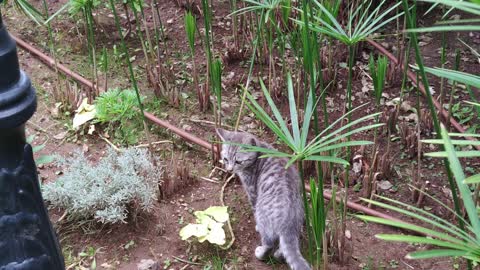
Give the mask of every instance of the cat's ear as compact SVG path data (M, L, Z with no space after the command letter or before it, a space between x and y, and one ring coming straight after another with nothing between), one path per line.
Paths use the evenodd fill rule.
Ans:
M257 146L258 144L257 140L255 139L257 138L251 137L247 139L247 144L253 146Z
M230 132L221 128L215 128L216 132L222 141L227 141L229 136L228 136Z

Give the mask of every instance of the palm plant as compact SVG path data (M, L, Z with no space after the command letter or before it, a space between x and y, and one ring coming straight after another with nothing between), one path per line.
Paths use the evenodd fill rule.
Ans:
M19 11L28 17L32 20L38 25L40 26L44 24L45 22L45 18L44 14L32 5L28 1L24 0L13 0L13 6ZM5 0L5 4L9 3Z
M415 259L422 259L438 257L452 257L456 256L463 257L469 260L468 266L471 270L471 261L480 262L480 222L476 206L478 199L478 189L480 181L480 175L476 174L467 178L463 171L459 158L464 157L468 158L480 157L480 151L467 151L461 150L457 151L454 147L471 146L476 146L480 145L474 138L479 137L479 134L447 133L447 129L439 124L433 112L434 121L438 135L442 138L422 141L425 143L440 144L443 151L427 154L428 156L446 158L446 165L455 206L455 210L450 209L432 197L436 201L444 206L457 217L459 224L457 225L421 209L390 199L380 198L398 206L367 200L374 205L395 211L431 225L433 228L403 223L387 221L383 219L364 216L359 216L361 219L415 231L426 236L398 235L378 235L377 237L385 240L424 244L430 244L438 249L422 251L417 251L406 256ZM447 25L443 23L433 27L419 28L414 27L415 12L407 13L407 18L409 26L409 30L412 40L412 45L415 49L417 62L417 69L421 76L425 87L428 89L428 82L426 72L442 78L465 83L468 87L473 86L480 87L480 77L472 74L441 68L432 68L424 67L416 39L415 33L420 32L443 31L461 31L480 28L473 25ZM427 2L434 2L456 8L473 14L480 15L480 5L463 1L439 0L421 0ZM464 219L460 209L456 192L457 187L469 220ZM474 200L467 184L477 184ZM431 110L434 111L431 94L427 90L427 98ZM467 21L447 21L451 24L479 21L474 19ZM470 138L466 140L451 140L449 136ZM479 103L470 103L476 107L480 107ZM407 9L407 2L403 0L404 8Z
M416 232L423 236L400 234L380 234L375 236L383 240L412 243L417 244L428 244L434 246L434 249L416 251L407 255L407 258L416 259L425 259L439 257L463 257L470 261L480 262L480 221L473 198L467 183L480 183L480 176L478 175L466 178L460 162L458 158L468 156L480 156L478 151L457 152L453 146L474 143L461 140L451 140L444 125L441 128L441 135L442 139L434 140L425 140L424 143L434 143L444 145L446 151L426 154L429 156L436 157L444 157L448 158L450 168L454 176L458 188L467 214L468 220L465 219L433 197L430 197L453 213L466 224L464 229L451 222L419 208L394 200L383 197L378 197L390 204L364 199L364 201L372 204L407 216L430 225L430 227L415 225L403 222L392 221L380 218L361 215L356 216L363 220L383 224Z
M269 93L269 92L262 80L260 83L262 90L274 117L273 119L248 91L246 91L248 100L247 105L250 109L278 138L283 143L290 149L290 152L284 152L277 150L263 148L254 146L242 145L246 151L255 151L263 153L262 157L284 157L289 159L287 166L297 163L299 168L301 179L303 179L303 161L308 160L335 163L348 166L349 162L337 155L326 155L323 153L335 153L330 150L339 150L353 146L370 145L371 141L345 141L346 138L363 131L373 129L383 125L384 124L366 124L366 122L375 118L379 113L368 115L360 118L338 128L337 126L343 120L364 106L361 106L349 112L335 121L312 139L308 140L310 129L310 123L317 106L318 102L313 100L313 94L309 94L302 119L304 123L300 123L294 92L292 79L289 74L287 77L287 85L291 126L291 132L288 127L287 120L283 118L280 112ZM324 196L315 196L316 201L312 201L312 207L309 206L308 200L305 189L304 182L302 182L302 190L306 212L307 231L309 244L309 257L312 262L314 249L319 253L322 246L325 229L326 213L318 211L319 202ZM364 126L352 129L355 125L364 124ZM310 215L314 218L312 221Z
M415 3L410 13L407 0L402 0L406 16L407 24L411 42L411 46L415 49L415 55L418 71L425 89L429 89L429 83L426 74L428 72L446 79L450 76L454 76L453 80L455 81L460 78L465 79L469 79L465 82L468 84L475 83L475 78L472 78L472 75L463 74L457 71L452 71L436 68L432 69L424 66L423 61L418 43L417 32L434 31L450 31L471 29L471 27L467 25L444 25L425 28L416 28L416 7ZM480 5L461 1L439 0L438 3L450 6L476 15L480 15ZM450 167L447 160L444 160L450 187L455 207L455 211L460 215L460 205L457 192L456 187ZM438 136L441 134L440 125L433 102L433 98L430 91L426 91L427 102L433 119L433 124ZM463 220L459 219L460 227L463 228ZM423 0L426 2L433 2L430 0Z
M332 13L332 9L328 8L317 0L313 0L314 7L311 12L312 22L295 20L298 24L303 26L308 24L313 31L320 33L344 43L349 48L348 61L348 76L346 93L347 99L347 106L348 122L351 123L351 119L352 101L352 92L353 70L355 55L355 47L359 42L364 40L385 25L403 15L403 11L390 17L386 16L400 6L400 2L394 4L381 13L382 8L386 2L386 0L381 1L377 7L370 11L372 1L362 3L354 9L354 3L350 6L347 23L344 29ZM346 193L345 198L345 206L348 198L349 170L347 170L345 180ZM306 8L299 10L304 16L308 16ZM347 159L350 159L350 148L347 148ZM341 230L345 230L345 225L343 222ZM346 207L343 218L345 219L346 215ZM350 136L348 136L346 141L350 141Z

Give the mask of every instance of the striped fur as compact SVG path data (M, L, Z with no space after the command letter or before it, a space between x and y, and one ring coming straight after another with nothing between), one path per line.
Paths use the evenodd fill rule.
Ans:
M256 229L261 237L261 245L256 248L255 254L258 259L263 260L272 254L273 249L278 246L278 248L274 253L274 257L284 259L292 270L307 270L312 269L300 253L299 240L304 220L304 212L299 188L300 182L298 173L294 166L284 169L288 160L281 158L259 158L260 154L253 152L241 152L239 146L223 144L221 154L225 169L238 175L248 196L254 212L256 223ZM265 148L274 148L269 144L261 141L251 134L243 132L232 132L221 129L216 130L223 142L232 142L257 146Z

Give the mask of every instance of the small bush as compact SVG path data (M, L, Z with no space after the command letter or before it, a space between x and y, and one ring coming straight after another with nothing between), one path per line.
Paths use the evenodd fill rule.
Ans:
M111 223L126 222L127 216L136 217L140 211L148 211L153 205L157 194L158 179L160 179L161 169L153 164L152 160L145 149L128 148L119 153L110 148L106 155L96 166L92 165L82 153L77 153L71 158L65 159L59 158L58 163L69 166L64 175L59 178L55 182L51 182L43 186L43 197L55 207L63 208L67 211L69 219L76 221L94 219L103 223Z
M107 124L107 131L111 131L119 144L132 145L138 142L139 135L143 129L141 112L138 108L138 101L135 91L128 89L123 90L118 88L116 89L111 89L101 94L95 101L96 111L96 120L98 123ZM142 96L142 102L144 99Z

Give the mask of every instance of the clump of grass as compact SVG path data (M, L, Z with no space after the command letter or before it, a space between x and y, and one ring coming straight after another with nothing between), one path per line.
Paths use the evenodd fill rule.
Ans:
M108 132L113 132L114 137L119 143L129 145L136 144L142 129L142 116L140 110L137 109L138 105L137 97L135 91L129 89L125 90L117 88L103 93L97 98L95 102L97 114L96 115L96 122L108 125L105 130Z

